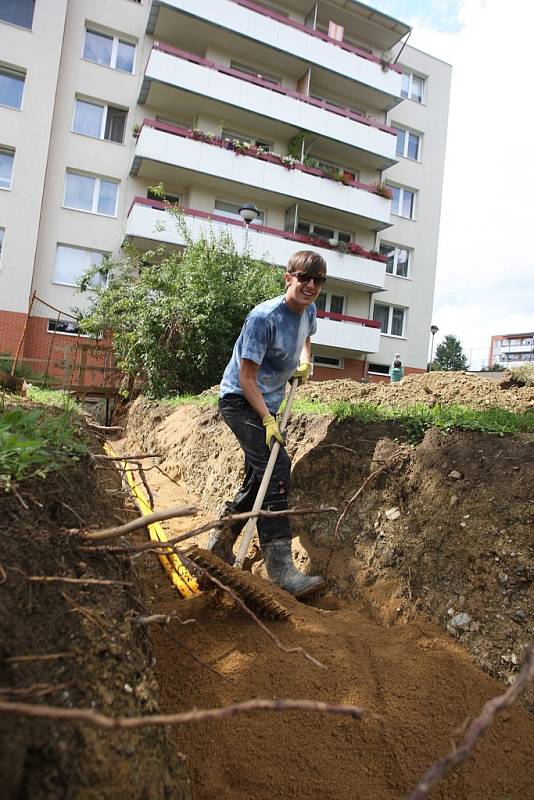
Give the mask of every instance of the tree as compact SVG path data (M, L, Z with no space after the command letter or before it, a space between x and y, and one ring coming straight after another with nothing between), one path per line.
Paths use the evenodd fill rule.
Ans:
M467 369L468 365L468 359L464 353L459 339L453 335L447 335L441 343L437 346L434 362L437 366L437 369L448 371L462 371Z
M226 233L217 236L211 231L196 240L192 239L184 222L178 217L177 222L187 243L183 252L167 250L163 245L155 250L141 253L130 246L125 247L126 257L119 261L110 261L87 272L80 283L81 291L91 290L90 308L82 316L80 325L83 332L97 336L111 329L117 365L129 375L143 377L146 393L152 397L181 393L197 393L219 382L247 314L254 305L283 292L283 279L281 270L236 249L233 239ZM105 270L108 276L107 285L94 279Z

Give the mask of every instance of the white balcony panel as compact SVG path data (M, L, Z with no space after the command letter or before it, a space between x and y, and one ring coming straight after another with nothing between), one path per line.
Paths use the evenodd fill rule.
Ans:
M146 78L167 84L264 116L279 120L291 126L318 134L374 154L386 165L395 163L396 136L372 126L364 124L259 86L154 49L150 56L146 70Z
M327 262L329 276L353 285L373 291L378 291L384 289L385 273L385 263L299 243L259 231L252 224L248 236L248 246L253 256L284 267L293 253L303 249L312 250L323 256ZM184 237L170 212L135 203L127 219L126 233L135 238L158 241L178 245L185 245ZM224 230L232 237L238 250L243 248L245 241L245 233L244 228L214 220L206 220L185 215L185 220L193 238L197 238L204 232L209 232L210 228L217 233Z
M506 345L500 348L494 348L494 354L496 355L500 354L504 355L510 353L514 354L521 353L529 353L534 351L534 344L524 344L520 345Z
M380 329L369 327L355 323L335 321L327 318L317 318L317 331L312 339L312 343L345 350L351 350L366 353L378 353L380 348Z
M295 56L303 60L339 74L391 97L391 107L401 101L401 75L395 71L390 69L384 71L378 63L359 56L304 32L227 0L164 0L165 5L220 27Z
M214 145L168 133L145 126L139 135L135 152L136 161L145 159L253 187L282 196L332 208L359 216L361 220L370 221L373 229L381 229L390 225L390 200L379 195L294 169L289 170L284 167L251 157L239 155Z

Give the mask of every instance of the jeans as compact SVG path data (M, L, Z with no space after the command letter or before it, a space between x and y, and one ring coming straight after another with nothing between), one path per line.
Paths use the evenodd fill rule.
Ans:
M237 513L251 511L270 456L270 451L266 444L265 433L261 418L241 395L229 394L219 400L219 409L222 416L238 440L245 457L245 475L243 484L232 501L225 504L224 513ZM287 510L290 481L291 461L285 449L281 446L262 506L263 510ZM291 538L291 529L288 517L257 517L257 528L261 547L275 540ZM232 523L231 529L237 536L246 524L246 520Z

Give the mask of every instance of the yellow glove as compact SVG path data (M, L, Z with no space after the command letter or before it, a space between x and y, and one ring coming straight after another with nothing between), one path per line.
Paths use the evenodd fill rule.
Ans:
M308 361L300 364L298 368L295 371L292 377L294 379L299 379L299 385L303 384L309 379L311 372L311 365Z
M269 449L272 449L273 440L278 441L282 447L285 443L285 439L275 418L270 413L262 419L263 426L265 427L266 437L266 443Z

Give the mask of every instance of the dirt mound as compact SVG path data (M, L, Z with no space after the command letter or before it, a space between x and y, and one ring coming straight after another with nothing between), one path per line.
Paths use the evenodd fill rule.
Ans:
M134 715L157 711L158 687L150 664L152 656L145 631L128 621L129 613L143 609L135 584L136 574L128 564L82 552L73 537L67 537L61 529L82 525L97 527L110 524L119 508L114 495L105 493L103 486L118 490L117 477L107 471L99 489L94 468L86 460L49 475L45 481L33 480L20 485L18 495L1 496L0 532L2 541L0 588L0 698L68 707L94 707L109 715ZM190 797L189 788L180 759L171 750L167 734L157 727L117 734L80 723L70 724L0 714L0 779L2 800L64 800L131 800ZM101 586L62 582L29 582L29 576L73 577L81 580L97 578L119 582L115 585Z
M356 403L363 401L387 406L404 407L418 403L432 406L438 404L458 404L481 410L491 407L497 407L518 413L534 408L534 387L523 387L515 385L503 390L498 382L460 372L434 372L426 374L413 374L405 376L401 382L392 384L364 384L348 379L317 382L313 381L299 389L299 398L327 402L338 400Z
M295 502L336 503L341 510L369 474L401 451L400 465L376 479L347 516L330 574L330 591L309 607L289 599L292 619L270 626L285 646L301 646L326 665L322 671L299 656L282 653L222 595L202 595L183 603L183 618L197 620L188 626L187 647L205 666L193 666L181 640L173 644L159 629L151 629L165 710L222 705L253 698L291 697L355 703L369 711L362 722L300 714L249 716L190 728L186 740L175 730L176 747L187 755L195 798L199 800L334 797L338 800L400 800L435 759L445 753L486 701L503 688L481 672L462 645L496 637L495 664L511 674L516 665L499 660L504 647L517 656L530 624L521 628L502 612L503 602L513 609L519 587L513 588L504 602L490 549L481 482L485 472L495 483L500 460L505 477L533 467L530 444L516 440L429 432L424 442L415 449L398 440L396 426L339 424L325 417L295 417L290 427ZM159 506L195 500L212 509L238 484L241 454L215 410L184 406L174 411L138 400L131 414L128 450L136 443L164 454L163 468L177 484L152 471L150 480ZM431 792L435 800L522 800L531 793L534 719L517 708L497 721L470 761ZM296 557L308 550L312 568L324 568L336 519L306 518L297 524ZM162 596L168 581L159 567L147 558L144 567L145 590L155 614L176 611L176 600ZM450 603L481 626L447 633ZM505 524L517 550L529 541L510 511ZM525 511L528 507L528 488L514 483L514 507ZM191 528L191 520L174 520L173 532ZM521 596L522 607L530 609L529 582ZM436 619L439 627L423 621L421 611ZM503 629L493 627L496 613L503 617ZM492 506L497 519L503 511L503 502ZM517 567L530 561L524 549ZM514 627L520 634L505 640Z

